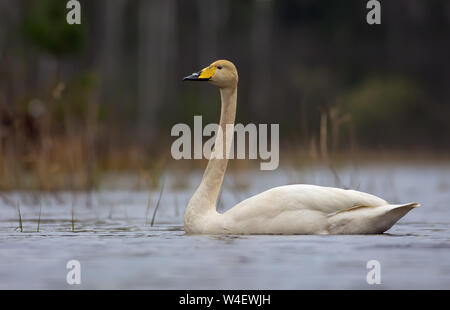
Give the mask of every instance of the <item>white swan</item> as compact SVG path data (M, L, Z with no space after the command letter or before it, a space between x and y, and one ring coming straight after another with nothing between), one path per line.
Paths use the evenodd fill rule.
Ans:
M375 196L358 191L310 185L290 185L273 188L243 201L221 215L216 210L216 203L221 185L227 168L227 155L222 160L213 155L209 161L200 185L190 200L185 212L184 223L185 232L189 234L373 234L382 233L387 230L408 212L420 204L412 203L395 205ZM233 63L225 60L218 60L199 72L184 78L184 80L208 81L219 88L222 101L220 123L223 132L216 136L216 146L226 140L226 124L234 124L236 111L238 75L236 68ZM223 140L218 138L223 134Z

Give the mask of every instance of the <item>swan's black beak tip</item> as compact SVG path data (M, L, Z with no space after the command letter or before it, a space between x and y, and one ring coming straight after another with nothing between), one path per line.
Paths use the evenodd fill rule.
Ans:
M194 73L190 75L183 78L183 81L194 81L199 80L199 73Z

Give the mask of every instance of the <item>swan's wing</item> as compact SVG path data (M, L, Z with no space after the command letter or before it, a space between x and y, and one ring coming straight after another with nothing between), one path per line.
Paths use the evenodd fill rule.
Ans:
M410 210L419 204L413 203L398 205L390 205L384 200L375 196L357 191L309 185L291 185L274 188L245 200L223 214L223 228L238 233L261 233L296 234L362 234L383 233Z
M372 207L378 207L388 204L385 200L369 194L357 191L311 185L296 184L298 185L290 185L273 188L257 195L251 197L243 201L225 213L234 218L243 219L257 216L268 217L273 217L278 215L283 212L303 210L308 211L316 211L325 214L330 214L359 206Z
M331 234L372 234L383 233L394 225L397 221L414 208L420 205L417 203L407 203L405 204L387 205L376 207L370 207L360 206L336 212L328 215L328 220L327 231Z

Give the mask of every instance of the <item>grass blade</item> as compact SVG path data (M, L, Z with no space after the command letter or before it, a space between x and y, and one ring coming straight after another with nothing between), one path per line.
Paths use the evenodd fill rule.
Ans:
M151 202L151 191L149 190L148 200L146 213L145 218L145 222L144 226L147 226L149 213L150 212Z
M42 207L42 201L40 201L40 207L38 219L37 230L37 232L39 232L40 226L41 215Z
M71 219L72 231L72 233L75 229L75 227L74 222L75 224L74 215L74 204L72 203Z
M159 207L160 203L163 193L165 182L166 181L163 181L159 195L157 203L155 207L155 209L153 213L151 224L151 227L153 227L157 211Z
M23 226L21 213L20 208L20 203L17 203L18 212L19 218L19 223L20 231L23 232Z

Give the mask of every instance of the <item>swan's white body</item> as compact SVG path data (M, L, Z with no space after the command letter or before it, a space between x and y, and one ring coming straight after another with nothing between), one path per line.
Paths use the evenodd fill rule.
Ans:
M210 206L209 211L197 213L188 211L185 218L185 232L195 234L373 234L382 233L387 230L409 211L418 205L414 203L401 205L391 205L384 200L372 195L357 191L311 185L296 184L278 187L271 189L242 201L231 209L222 214L217 213L214 204Z
M216 203L227 165L227 159L218 159L213 155L209 161L200 186L190 200L185 213L184 224L185 232L191 234L371 234L382 233L390 228L402 217L419 204L413 203L397 205L390 204L381 198L365 193L357 191L311 185L290 185L273 188L243 201L221 215L216 210ZM216 139L216 146L226 140L226 132L225 128L227 124L234 124L237 98L237 72L233 64L227 61L221 60L215 62L201 72L194 74L186 79L207 79L220 88L222 103L220 125L223 129L223 140Z

